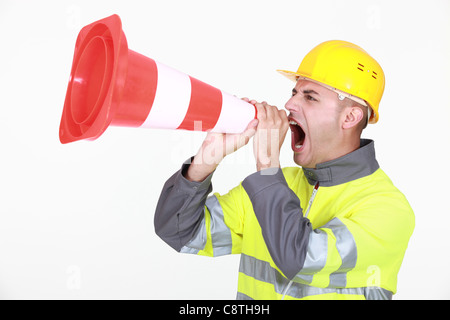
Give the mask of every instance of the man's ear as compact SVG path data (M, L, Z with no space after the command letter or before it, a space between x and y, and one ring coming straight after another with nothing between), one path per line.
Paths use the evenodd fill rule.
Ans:
M347 108L345 112L345 117L342 126L343 129L349 129L357 126L363 118L364 117L364 113L362 109L357 106L353 105L353 106Z

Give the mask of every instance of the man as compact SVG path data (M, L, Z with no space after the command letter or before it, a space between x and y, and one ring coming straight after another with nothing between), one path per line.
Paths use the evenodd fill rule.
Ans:
M378 106L384 90L384 74L379 64L360 47L345 41L329 41L316 46L303 60L297 72L280 71L297 82L285 107L289 114L264 102L249 101L257 108L257 117L242 134L225 134L209 133L198 153L167 181L163 189L155 214L155 231L162 239L179 252L213 256L241 253L237 299L391 299L396 290L397 276L408 242L414 227L414 214L403 194L396 189L375 160L374 141L359 139L366 124L378 122ZM238 186L225 195L207 195L212 191L211 180L213 172L223 158L246 144L252 136L257 172L249 176ZM280 148L290 127L294 162L302 167L280 169Z

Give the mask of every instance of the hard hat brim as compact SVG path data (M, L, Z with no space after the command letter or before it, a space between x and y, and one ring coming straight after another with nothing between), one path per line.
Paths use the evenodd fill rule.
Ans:
M300 73L286 70L275 70L290 80L296 82L300 79L302 79L310 81L320 85L348 98L366 107L370 108L371 115L368 123L376 123L378 119L378 115L370 105L367 101L343 91L332 87L326 84L320 82Z

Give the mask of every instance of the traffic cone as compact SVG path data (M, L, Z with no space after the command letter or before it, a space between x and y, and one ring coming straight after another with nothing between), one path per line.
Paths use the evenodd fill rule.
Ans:
M244 131L250 121L256 117L256 110L254 106L246 102L174 69L129 49L119 16L113 15L83 27L77 38L72 67L66 94L59 134L61 143L67 143L85 139L96 140L110 125L117 126L168 129L196 130L229 133L239 133Z

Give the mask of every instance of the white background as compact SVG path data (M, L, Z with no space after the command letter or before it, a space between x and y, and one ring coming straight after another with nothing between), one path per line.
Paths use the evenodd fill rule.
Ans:
M0 299L235 299L239 256L228 256L215 259L178 254L154 235L153 215L162 185L184 160L196 152L205 134L193 132L110 127L98 140L61 145L57 136L76 37L83 26L117 12L121 17L129 48L239 97L245 96L283 107L294 84L275 72L279 68L295 70L306 53L320 42L332 39L346 40L359 44L380 62L386 74L386 90L380 108L380 121L365 131L364 136L375 140L378 160L385 171L409 200L416 214L416 227L399 274L397 299L450 299L449 172L450 4L448 0L408 1L284 1L199 0L181 1L11 1L0 0ZM251 148L245 148L229 158L217 171L213 181L216 192L225 193L254 170ZM282 166L294 166L288 141L283 147Z

